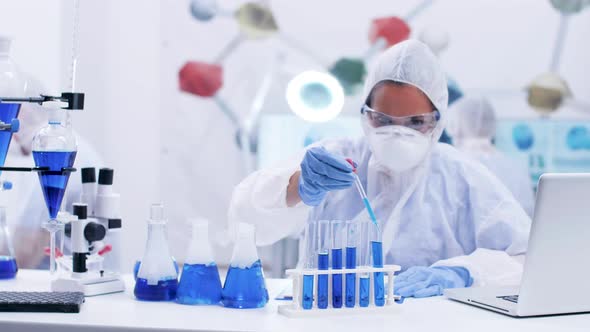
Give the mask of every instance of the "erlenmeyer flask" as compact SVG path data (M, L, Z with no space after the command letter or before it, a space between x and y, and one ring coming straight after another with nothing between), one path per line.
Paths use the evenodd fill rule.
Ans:
M141 262L134 290L134 293L137 299L148 301L169 301L176 299L177 284L177 273L171 256L169 250L166 233L166 223L163 212L163 205L159 204L154 204L151 208L151 216L148 222L148 235L145 252Z
M264 307L269 298L265 283L262 269L262 265L258 257L255 241L255 230L254 226L244 223L240 223L238 227L238 233L231 261L222 292L222 302L225 307L236 308L257 308Z
M185 261L177 292L177 302L184 304L218 304L221 299L221 283L217 266L215 262L209 242L208 229L208 222L205 220L192 220L192 237L188 252Z
M11 239L10 234L8 230L6 219L6 210L4 207L0 207L0 279L10 279L15 277L18 270L17 265L14 254L14 250Z

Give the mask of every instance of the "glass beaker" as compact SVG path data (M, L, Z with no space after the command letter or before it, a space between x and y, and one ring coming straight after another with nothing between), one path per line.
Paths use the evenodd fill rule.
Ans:
M236 308L257 308L264 307L269 299L268 292L266 287L260 259L258 257L255 241L255 229L253 225L244 223L240 223L238 227L238 233L229 269L227 273L222 293L222 303L225 307Z
M148 222L148 236L145 251L140 266L134 290L135 297L140 300L151 301L170 301L175 299L178 285L176 269L168 247L166 231L166 221L164 218L163 205L154 203L151 207L151 216Z
M17 273L18 269L14 254L14 249L11 237L8 228L6 220L6 207L0 207L0 279L11 279L15 277Z
M183 268L177 292L177 302L184 304L218 304L221 299L221 282L217 266L215 262L209 241L209 237L208 232L209 228L206 220L197 219L192 221L192 237Z

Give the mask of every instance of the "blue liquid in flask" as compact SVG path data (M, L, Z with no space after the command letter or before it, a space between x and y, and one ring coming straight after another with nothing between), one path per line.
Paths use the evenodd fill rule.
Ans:
M221 299L221 293L222 289L218 269L214 262L209 264L184 264L183 270L177 291L177 302L183 304L190 304L207 305L218 304Z
M374 298L376 306L384 306L385 302L384 277L384 272L375 272L374 275ZM373 262L373 267L377 267L379 268L383 267L382 242L374 241L371 242Z
M356 273L346 273L345 298L345 306L351 308L355 306L356 278ZM356 247L346 247L346 269L352 269L356 268Z
M138 278L135 285L134 292L135 297L140 300L149 301L171 301L175 299L178 285L177 279L174 277L170 277L170 278L158 280L157 284L153 285L148 284L147 279L143 278Z
M134 276L134 280L137 280L137 278L139 271L141 263L141 261L140 260L136 260L133 271ZM176 261L173 256L172 259L173 260L177 276L179 273L179 267L177 261Z
M328 275L318 275L318 284L317 288L318 308L322 309L326 309L328 306ZM323 252L318 254L318 270L328 270L329 266L329 252Z
M67 184L68 182L70 173L67 172L62 174L50 174L46 172L39 172L39 177L44 195L45 200L49 213L51 219L55 219L59 211ZM38 167L49 167L50 171L60 171L64 168L73 166L76 156L76 151L33 151L33 155L35 163Z
M13 257L9 256L0 256L0 279L11 279L15 277L18 271L18 269L16 261Z
M304 275L303 278L303 284L302 305L303 309L311 309L313 305L313 291L314 275Z
M4 103L0 103L0 121L10 124L12 120L17 118L20 108L20 104ZM12 132L8 131L0 131L0 166L4 166L5 161L7 153L11 140L12 136Z
M370 280L368 276L362 276L358 279L360 279L359 284L359 305L362 307L366 307L369 305L370 293Z
M332 274L332 304L333 308L341 308L343 304L342 274ZM342 269L342 248L337 248L332 250L332 269Z
M260 308L265 306L269 298L267 288L266 288L260 260L258 260L247 268L243 268L231 266L228 271L222 292L222 303L225 307L236 308Z

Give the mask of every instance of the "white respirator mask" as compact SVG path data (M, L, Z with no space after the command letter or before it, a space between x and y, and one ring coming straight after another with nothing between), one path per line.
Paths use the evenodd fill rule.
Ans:
M404 126L394 125L374 128L363 122L363 129L366 136L376 164L386 170L398 173L406 171L419 165L426 158L431 146L431 134L424 134L416 130Z

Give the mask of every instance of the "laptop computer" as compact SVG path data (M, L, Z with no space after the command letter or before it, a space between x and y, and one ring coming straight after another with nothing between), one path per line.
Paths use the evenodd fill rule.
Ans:
M535 210L520 287L491 287L448 289L443 292L448 298L511 316L522 317L590 312L590 237L590 173L578 174L543 174L539 181Z

